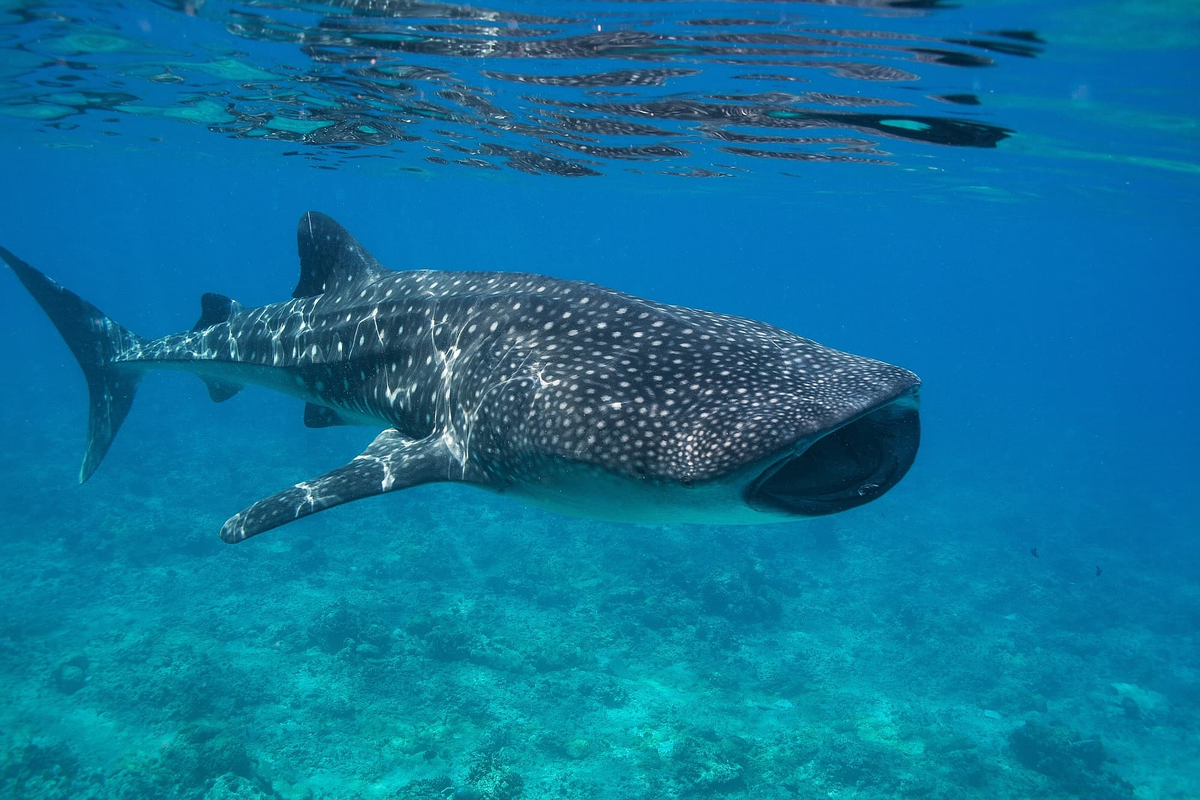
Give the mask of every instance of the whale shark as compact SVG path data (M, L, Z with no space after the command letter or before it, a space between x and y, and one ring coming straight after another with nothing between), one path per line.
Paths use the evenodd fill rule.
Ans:
M847 511L883 496L903 478L916 458L920 437L918 376L901 367L833 349L764 322L656 302L589 283L526 273L387 269L333 218L311 211L298 222L299 279L289 301L251 308L219 294L203 294L200 318L190 330L151 339L135 334L2 247L0 256L53 322L84 372L90 405L81 483L95 473L130 409L141 378L152 369L182 370L200 376L215 402L227 401L248 385L263 386L304 400L303 422L308 426L359 425L383 429L366 449L343 466L253 503L224 523L219 536L231 544L343 503L433 482L463 483L578 516L635 522L733 524L786 521Z

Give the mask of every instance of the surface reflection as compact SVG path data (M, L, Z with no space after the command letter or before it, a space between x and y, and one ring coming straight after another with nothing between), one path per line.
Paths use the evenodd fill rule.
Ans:
M1006 30L934 39L914 32L913 22L944 12L940 2L745 3L738 16L689 18L690 4L658 1L578 4L527 3L543 13L437 3L355 0L295 3L160 1L139 11L55 8L19 2L8 13L17 20L0 44L0 120L58 135L98 120L104 135L123 136L122 118L146 117L193 123L223 136L293 143L282 155L309 159L315 167L336 168L366 154L396 160L403 169L428 169L435 165L512 169L537 175L592 176L624 170L721 177L758 168L789 161L884 165L904 163L925 147L993 148L1013 131L993 121L975 92L944 90L971 83L956 72L1002 67L1004 59L1036 57L1041 43L1031 31Z

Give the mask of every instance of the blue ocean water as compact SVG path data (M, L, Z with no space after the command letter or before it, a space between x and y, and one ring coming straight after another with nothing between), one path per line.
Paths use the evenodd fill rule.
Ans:
M653 798L1200 797L1200 582L1195 518L1197 353L1200 16L1191 2L548 2L479 6L394 1L65 3L13 0L0 6L0 243L136 332L155 336L192 327L204 291L259 305L288 298L298 276L294 226L308 209L333 215L389 267L526 271L594 282L657 300L761 319L837 348L905 366L922 376L923 444L913 471L883 499L837 516L772 526L626 525L563 517L459 486L428 486L346 506L232 547L216 538L224 519L258 499L350 460L378 431L304 427L300 402L255 389L217 406L191 375L150 376L102 468L79 487L87 390L69 350L17 281L0 275L0 372L3 376L0 571L0 792L9 797Z

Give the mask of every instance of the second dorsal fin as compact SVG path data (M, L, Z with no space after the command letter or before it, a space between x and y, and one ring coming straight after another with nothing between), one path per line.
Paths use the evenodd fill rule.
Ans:
M232 318L241 308L240 304L228 297L217 293L204 293L201 298L201 316L193 328L195 332L219 324L230 322Z
M295 298L314 297L381 273L385 270L358 241L333 219L321 213L310 211L302 216L298 226L297 239L301 270L300 277L293 294Z

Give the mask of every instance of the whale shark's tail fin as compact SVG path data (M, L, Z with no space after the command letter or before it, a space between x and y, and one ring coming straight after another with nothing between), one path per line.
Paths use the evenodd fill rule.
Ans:
M140 371L118 362L119 357L135 349L144 340L119 325L90 303L63 287L0 246L0 259L8 265L51 320L78 361L88 385L90 406L86 450L80 473L80 483L86 481L98 467L131 407L141 376Z

